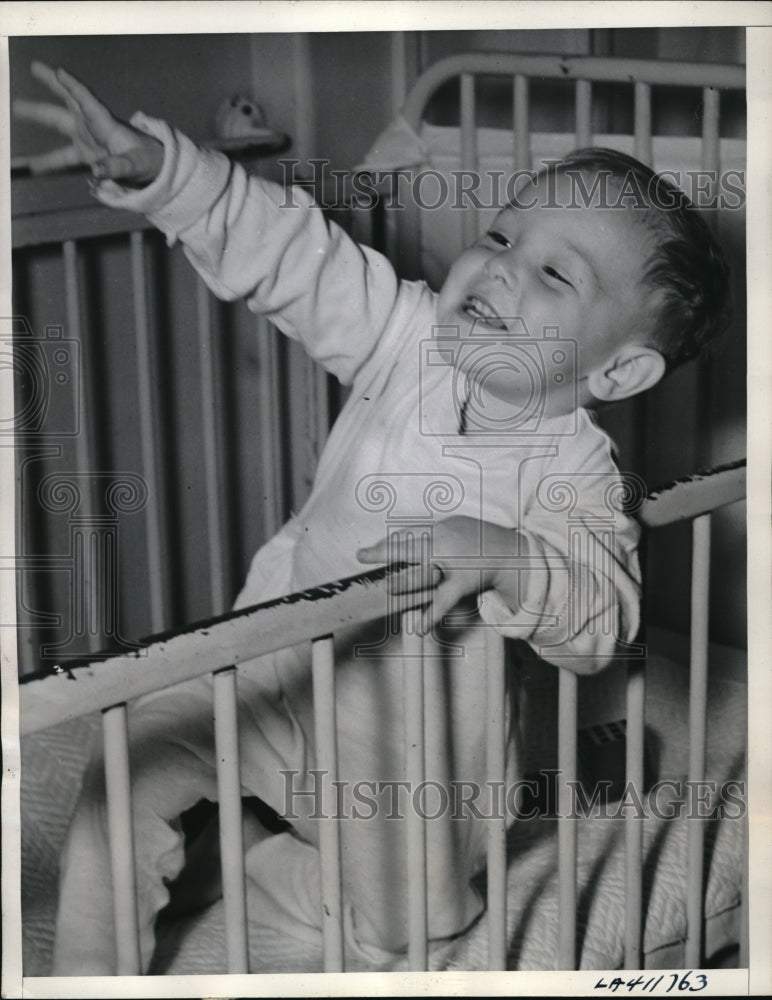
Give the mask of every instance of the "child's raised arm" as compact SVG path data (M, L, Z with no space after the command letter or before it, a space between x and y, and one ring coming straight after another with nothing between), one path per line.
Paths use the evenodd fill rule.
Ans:
M86 163L100 182L93 193L106 206L142 213L173 243L182 242L186 256L215 295L224 300L244 299L251 310L268 317L276 328L302 343L308 353L343 382L350 382L372 352L391 317L399 294L397 277L388 261L375 251L358 245L338 226L326 219L307 192L290 190L252 174L217 151L200 147L165 123L137 112L129 124L120 121L82 84L66 72L35 63L32 72L62 100L65 106L24 102L15 103L16 115L54 128L71 138L72 146L35 159L37 170L51 170L69 163ZM413 290L403 308L410 310L420 292Z
M31 73L49 88L65 105L19 100L14 101L13 110L16 116L54 129L70 138L72 144L30 158L29 165L33 173L49 172L79 164L89 165L96 179L112 179L131 186L148 184L159 174L163 161L163 146L158 140L115 118L108 108L84 85L64 69L55 70L40 62L32 62Z

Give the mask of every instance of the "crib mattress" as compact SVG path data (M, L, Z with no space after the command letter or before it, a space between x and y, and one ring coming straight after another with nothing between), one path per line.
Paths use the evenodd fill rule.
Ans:
M89 717L25 739L22 746L22 884L24 976L50 975L58 858L89 748L99 729L97 718ZM557 831L556 821L537 819L514 823L508 842L508 968L524 970L555 969L558 926ZM578 948L581 968L619 969L623 962L624 906L624 828L620 819L578 820ZM645 968L681 968L686 927L685 904L685 867L688 822L683 819L664 819L648 814L643 823L645 920L644 943ZM705 953L707 958L738 941L744 834L743 823L735 819L706 819ZM688 744L688 670L662 657L651 658L647 675L647 725L660 746L658 775L685 779ZM222 902L218 902L195 916L159 926L154 972L183 975L226 972ZM747 687L735 681L712 676L709 690L707 775L719 783L744 777ZM276 926L260 919L259 910L249 915L250 966L252 973L298 973L322 971L321 938L309 937L308 927ZM483 970L487 963L487 925L484 917L461 938L435 947L430 955L432 970ZM360 962L347 960L348 971L374 970ZM405 959L379 967L397 971L406 967Z

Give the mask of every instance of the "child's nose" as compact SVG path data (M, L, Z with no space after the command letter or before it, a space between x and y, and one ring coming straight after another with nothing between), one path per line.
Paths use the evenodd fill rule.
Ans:
M505 248L497 251L490 256L485 264L484 270L489 277L503 281L508 287L513 288L518 284L517 254L514 248Z

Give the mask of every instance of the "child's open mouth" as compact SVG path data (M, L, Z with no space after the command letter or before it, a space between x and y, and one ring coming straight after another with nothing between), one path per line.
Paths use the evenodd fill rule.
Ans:
M494 329L499 330L506 331L507 327L502 319L489 304L476 296L471 295L466 298L462 307L462 311L473 319L481 322L485 325Z

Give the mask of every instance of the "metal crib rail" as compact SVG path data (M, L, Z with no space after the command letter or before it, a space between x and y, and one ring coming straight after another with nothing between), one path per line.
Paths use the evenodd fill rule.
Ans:
M634 60L623 58L502 53L490 52L454 55L438 61L426 70L415 84L403 108L403 116L413 128L418 128L428 101L438 87L452 78L464 75L518 76L600 82L639 83L645 85L661 85L726 89L742 89L746 86L744 66L659 60Z
M386 594L390 571L382 569L210 620L174 634L158 637L133 654L88 660L26 679L21 686L22 732L31 732L100 708L104 711L105 757L109 791L108 808L120 973L133 975L140 971L125 700L188 678L213 671L228 965L230 972L248 972L237 718L236 663L311 638L315 712L320 761L326 764L328 805L337 774L334 662L331 634L340 625L382 615L393 595ZM690 516L694 524L689 779L696 782L705 778L705 742L710 510L744 497L744 463L734 463L652 492L641 509L641 520L654 526ZM561 915L557 962L564 969L576 968L577 829L568 798L570 782L576 780L577 677L562 667L559 688L559 898ZM404 602L403 627L405 667L407 779L417 788L424 780L423 639L417 634L409 599ZM326 972L345 969L343 930L341 852L338 818L329 820L320 831L324 956ZM407 856L409 875L409 968L426 969L429 957L426 867L426 830L422 817L409 813ZM507 968L506 890L506 828L503 812L501 822L491 821L488 845L489 967ZM492 794L504 783L504 642L493 635L488 643L488 764ZM686 958L688 966L701 964L704 826L694 822L689 829L687 889L688 934ZM629 834L626 839L627 898L625 947L626 967L640 966L642 910L640 837ZM642 786L642 735L644 686L642 664L635 665L627 695L631 729L626 777ZM500 813L491 799L492 815Z

